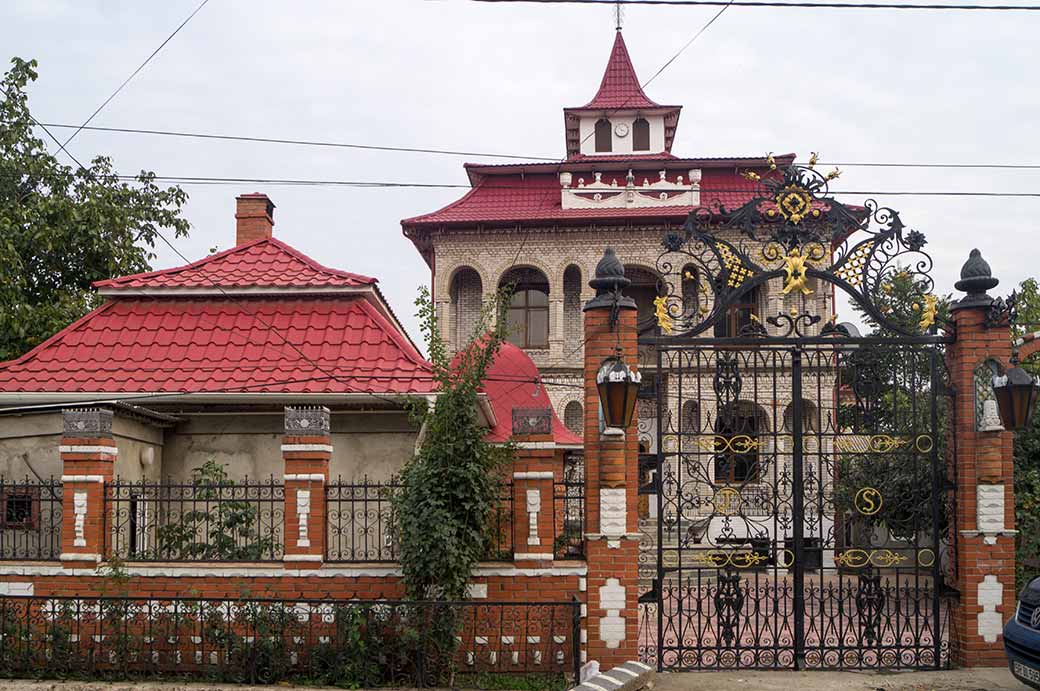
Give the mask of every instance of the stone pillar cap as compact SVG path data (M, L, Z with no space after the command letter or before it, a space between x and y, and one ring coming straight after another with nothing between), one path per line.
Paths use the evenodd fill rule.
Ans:
M990 265L984 260L979 249L975 248L971 250L968 260L962 266L960 274L960 280L955 283L955 288L968 294L953 306L953 309L978 306L989 306L994 300L985 292L989 289L996 287L1000 280L993 276Z
M621 291L632 283L625 275L624 266L611 247L606 247L602 258L597 265L594 278L589 281L589 286L597 290L596 296L586 303L583 310L605 307L613 307L615 303L614 294L620 295L620 299L616 302L620 308L635 309L636 305L632 298L622 295Z
M112 434L113 411L109 409L97 408L73 408L63 410L63 433L65 437L76 438L110 438Z
M285 434L300 436L321 436L330 434L330 409L323 406L286 406L284 412Z

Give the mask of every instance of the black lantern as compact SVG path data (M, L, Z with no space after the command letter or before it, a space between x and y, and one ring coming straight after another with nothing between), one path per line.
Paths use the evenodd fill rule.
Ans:
M605 359L597 374L596 382L606 427L624 429L631 423L635 409L642 374L633 371L625 364L619 355Z
M1034 409L1040 389L1036 380L1019 366L1013 366L1002 375L994 376L992 383L1000 417L1004 428L1008 430L1022 430L1028 425Z

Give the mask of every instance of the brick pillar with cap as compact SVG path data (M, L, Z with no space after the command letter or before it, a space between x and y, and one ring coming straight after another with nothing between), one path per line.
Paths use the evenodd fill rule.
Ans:
M587 605L585 625L587 632L587 657L607 669L638 658L638 445L635 418L625 430L604 429L601 422L597 375L605 359L619 353L625 362L634 371L637 360L636 306L634 300L619 294L630 282L624 275L624 266L611 249L607 248L589 285L598 292L583 308L586 341L584 352L585 425L584 432L586 485L585 490L587 578Z
M1010 328L1006 315L991 315L995 300L986 293L999 283L979 251L975 248L961 270L961 279L954 286L967 294L950 306L957 339L947 349L948 371L955 394L952 434L957 442L949 445L953 477L956 481L956 510L951 531L955 540L955 585L960 594L951 605L951 650L954 663L963 666L1006 666L1001 626L1015 611L1015 569L1013 471L1013 434L1003 429L992 404L976 407L976 369L990 362L1006 369L1012 354Z
M554 559L553 485L556 453L552 435L552 411L547 408L514 408L512 412L512 440L516 445L512 476L513 494L512 528L513 556L515 562L539 562L523 566L551 565Z
M94 569L104 556L109 525L105 500L106 484L112 480L114 463L118 453L112 433L112 411L104 409L63 409L63 434L59 447L62 464L63 503L61 563L65 568Z
M326 532L326 514L325 489L329 476L329 467L332 451L330 424L330 410L325 407L286 407L284 412L285 430L282 447L284 466L284 488L285 496L284 537L285 541L283 563L300 568L319 568L324 560Z

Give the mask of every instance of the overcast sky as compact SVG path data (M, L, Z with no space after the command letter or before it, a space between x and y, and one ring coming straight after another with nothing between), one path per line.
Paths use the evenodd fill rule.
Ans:
M546 156L564 154L562 107L582 105L595 93L613 40L612 8L568 5L492 5L456 0L298 1L212 0L91 124ZM656 102L684 105L673 152L682 156L717 156L820 151L824 160L840 162L1040 163L1040 13L997 13L765 9L732 7L646 90ZM461 190L297 188L254 185L188 187L191 236L176 244L192 260L234 244L234 197L241 192L266 191L277 204L275 234L326 265L378 277L391 304L416 337L413 300L418 286L429 282L429 270L400 230L399 219L434 210L460 196ZM198 5L198 0L131 2L68 0L5 0L0 8L0 55L39 59L40 78L31 89L32 113L43 122L80 123ZM149 170L165 175L409 181L465 184L461 157L219 142L82 132L69 147L80 160L108 153L121 173ZM904 222L928 235L938 292L949 292L970 249L979 246L1002 282L995 292L1007 293L1023 278L1040 273L1040 200L879 196L881 201L900 210ZM887 169L849 166L834 188L869 191L1040 191L1040 171ZM673 55L718 9L628 6L624 32L637 72L644 81ZM183 263L160 246L156 268Z

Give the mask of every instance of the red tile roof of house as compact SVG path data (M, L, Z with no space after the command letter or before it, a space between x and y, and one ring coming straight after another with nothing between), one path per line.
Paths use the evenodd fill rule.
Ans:
M488 441L504 442L512 438L512 409L549 408L552 416L552 429L554 441L561 445L582 447L583 439L565 427L553 410L545 385L536 382L540 376L537 366L521 348L504 342L489 369L483 388L494 412L496 424L486 437Z
M288 245L274 238L266 238L243 244L184 266L115 278L96 282L94 286L106 292L122 289L141 289L212 288L216 285L225 288L329 288L360 287L375 284L377 279L325 267Z
M618 29L608 62L598 91L592 100L581 109L639 109L662 107L648 98L641 87L622 36L622 32Z
M426 393L433 389L429 366L404 335L364 296L328 298L200 299L175 298L111 300L20 358L0 365L0 392L91 392L120 394L137 392L206 393L224 392L277 393Z

